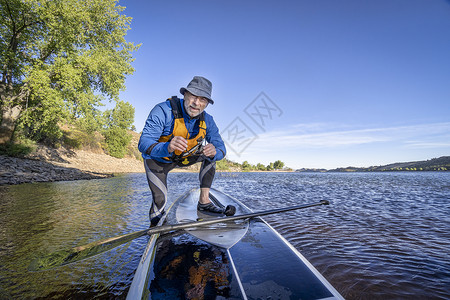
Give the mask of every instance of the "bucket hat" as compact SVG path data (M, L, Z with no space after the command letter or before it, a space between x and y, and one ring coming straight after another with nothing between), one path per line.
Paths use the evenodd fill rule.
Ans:
M207 79L203 77L199 76L194 76L193 78L187 86L185 89L184 87L180 88L180 92L183 96L187 90L188 91L192 94L199 97L204 97L209 100L208 101L209 103L214 104L214 102L211 98L212 88L212 83Z

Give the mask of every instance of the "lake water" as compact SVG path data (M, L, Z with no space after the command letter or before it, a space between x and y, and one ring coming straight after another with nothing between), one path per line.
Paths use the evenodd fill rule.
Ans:
M255 211L277 208L327 199L331 202L330 206L289 212L264 218L302 253L346 299L450 299L450 173L420 172L414 173L218 173L212 186L240 200ZM147 241L144 237L84 261L42 272L29 272L26 268L33 258L55 251L85 244L97 240L148 228L148 211L151 197L144 174L130 174L112 178L96 180L0 186L0 299L77 299L81 298L120 299L125 297ZM169 200L173 200L198 184L198 173L169 173Z

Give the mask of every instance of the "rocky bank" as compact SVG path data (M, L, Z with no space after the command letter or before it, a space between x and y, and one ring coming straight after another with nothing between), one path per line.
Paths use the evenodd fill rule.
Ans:
M96 153L80 150L55 149L39 146L33 153L23 158L11 157L0 155L0 185L7 185L34 182L63 181L72 180L87 179L104 178L113 176L118 173L124 173L145 172L142 161L132 158L128 158L118 159L102 153Z

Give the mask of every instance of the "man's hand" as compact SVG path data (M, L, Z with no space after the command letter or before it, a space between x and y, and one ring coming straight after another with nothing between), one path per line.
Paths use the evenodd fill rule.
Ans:
M171 153L176 150L178 150L182 152L186 150L187 148L187 140L184 138L180 136L174 136L172 140L170 142L168 148L168 152Z
M216 149L214 145L210 143L206 145L203 149L203 153L205 156L213 158L216 154Z

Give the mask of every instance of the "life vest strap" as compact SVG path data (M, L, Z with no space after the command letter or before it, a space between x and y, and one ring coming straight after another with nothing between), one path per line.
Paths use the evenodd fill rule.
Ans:
M177 119L183 118L181 103L180 99L176 96L173 96L169 99L173 114L176 120Z

